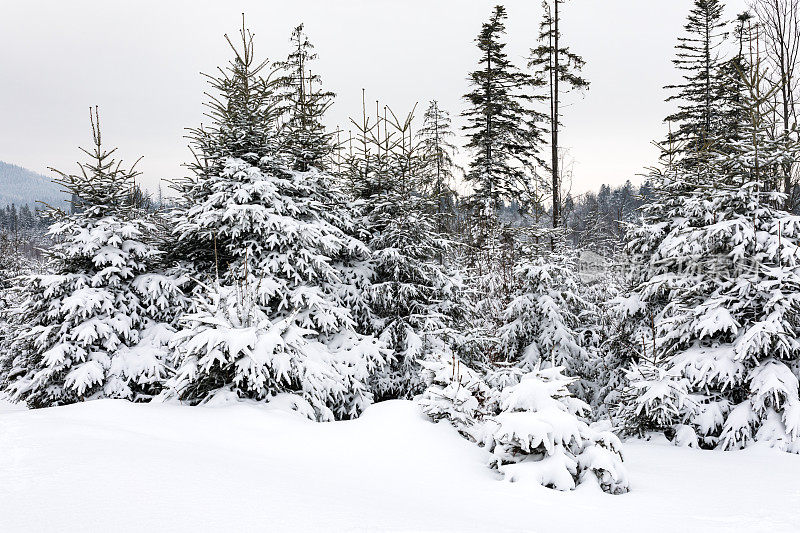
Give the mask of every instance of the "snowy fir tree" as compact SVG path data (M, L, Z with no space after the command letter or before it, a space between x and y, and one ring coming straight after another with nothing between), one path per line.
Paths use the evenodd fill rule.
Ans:
M629 487L626 469L622 463L621 442L612 433L591 428L583 417L590 412L588 405L572 396L568 389L571 379L564 377L560 367L542 369L537 365L516 384L501 390L501 410L488 425L484 441L494 457L490 465L497 469L510 481L530 480L557 490L572 490L579 484L589 481L597 483L603 491L614 494L626 493Z
M697 170L670 169L656 185L656 201L646 208L643 223L633 231L630 249L642 275L633 297L639 300L653 322L654 342L650 362L658 368L650 368L631 386L638 390L630 395L642 408L624 407L627 413L653 413L651 425L681 429L681 441L723 449L741 448L755 441L766 441L785 450L800 451L798 411L798 322L798 218L780 209L784 198L777 190L783 160L796 160L800 153L772 140L765 107L770 102L757 57L748 73L743 73L743 85L748 88L742 98L743 114L748 118L741 137L707 156Z
M422 361L423 370L422 375L427 388L417 399L423 413L435 422L446 420L463 436L471 440L476 440L472 433L487 413L486 403L492 395L492 391L481 375L454 356L443 356Z
M440 231L434 175L428 172L431 163L425 157L442 155L425 152L412 133L413 111L401 120L385 107L383 117L378 116L372 125L365 115L358 126L357 145L360 149L348 156L348 167L353 174L350 179L363 203L363 224L369 233L368 247L373 251L370 263L372 274L371 283L365 292L370 312L363 316L362 328L368 333L376 335L393 350L393 362L374 381L375 394L380 398L410 397L421 391L419 360L428 358L435 353L447 352L453 341L455 320L461 312L458 305L461 290L459 278L445 267L442 260L449 243Z
M235 54L235 59L216 77L206 75L212 91L224 99L219 102L216 97L206 104L209 124L189 131L194 161L188 165L192 175L174 183L179 194L177 207L172 214L172 225L178 237L174 254L197 279L204 280L221 279L226 282L241 278L244 256L255 257L254 252L260 249L260 243L244 234L255 225L245 218L252 213L247 209L239 209L236 218L224 217L229 204L245 204L258 193L256 187L263 186L261 180L254 180L249 190L246 182L240 184L233 176L244 164L259 165L266 156L263 167L280 169L289 167L288 158L278 150L279 143L276 131L279 112L275 93L276 81L270 77L264 78L260 73L268 66L266 62L257 64L253 57L252 35L243 31L244 50L240 52L226 34L226 39ZM229 271L238 259L237 272ZM237 199L238 187L244 188Z
M168 316L181 299L178 282L155 271L160 253L148 239L153 226L129 203L136 171L124 169L113 157L114 151L103 149L97 109L92 117L93 149L84 151L91 161L79 165L80 174L59 173L59 183L80 200L81 212L76 214L55 213L56 220L48 232L56 242L49 251L49 274L29 276L22 285L22 301L9 317L14 335L6 348L2 363L5 387L12 399L26 401L31 407L44 407L103 397L145 400L158 393L167 374L165 345L171 333Z
M593 353L585 345L580 330L596 320L597 309L580 295L579 282L574 267L566 256L553 254L549 257L541 257L520 261L514 271L518 281L516 294L503 313L504 324L499 331L499 343L505 353L506 360L528 370L538 365L563 367L569 376L576 378L572 386L578 397L587 402L592 402L596 393L593 383L596 361Z
M515 271L516 267L530 249L539 250L539 243L547 231L525 219L520 225L503 218L491 200L475 192L469 201L475 208L465 217L458 250L457 260L465 272L466 284L466 313L469 318L464 341L459 351L460 356L473 365L506 360L505 350L500 341L498 333L505 321L504 312L516 294L519 283Z
M621 442L612 433L591 428L586 417L590 414L590 406L570 394L569 387L573 379L563 376L561 367L542 368L537 364L526 370L504 368L482 375L455 359L442 358L425 364L425 377L430 387L417 399L423 412L434 421L446 421L455 427L464 437L485 447L491 454L490 467L497 470L509 481L528 481L558 490L571 490L586 482L596 483L605 493L618 494L628 492L629 484L621 452Z
M306 172L292 169L296 157L281 150L277 119L275 84L259 74L268 66L254 60L253 34L242 27L240 49L231 44L235 59L210 82L216 94L209 103L210 124L193 131L193 146L197 156L194 178L182 185L183 203L174 215L176 231L183 246L210 281L201 292L199 311L183 317L184 326L172 344L177 372L170 384L171 393L193 404L219 397L238 397L266 400L281 393L296 394L311 406L319 420L357 416L373 399L366 381L383 364L383 349L377 340L354 333L354 318L340 296L358 272L346 268L351 262L369 255L366 246L348 232L354 225L334 178L311 165Z

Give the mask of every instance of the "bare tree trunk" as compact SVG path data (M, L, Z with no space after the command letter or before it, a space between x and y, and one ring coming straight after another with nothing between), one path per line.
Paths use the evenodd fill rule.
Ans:
M486 163L485 170L487 174L487 181L489 185L489 198L495 204L494 193L494 186L492 174L492 122L491 81L492 66L491 63L491 50L487 50L487 70L485 94L487 103L486 107L487 111L486 154ZM497 205L493 205L493 208L497 208Z
M553 67L551 71L551 127L552 171L553 205L552 210L553 228L559 227L560 213L560 186L558 152L559 103L559 14L558 10L559 6L559 0L554 0L554 17L553 21L554 25L553 40Z
M760 24L764 29L767 51L774 68L773 70L779 84L779 106L784 138L788 142L792 123L797 121L798 76L796 70L800 63L800 0L751 0L751 6L757 14ZM794 210L796 200L793 196L795 183L793 177L796 165L785 161L782 166L783 180L782 187L787 196L787 209Z

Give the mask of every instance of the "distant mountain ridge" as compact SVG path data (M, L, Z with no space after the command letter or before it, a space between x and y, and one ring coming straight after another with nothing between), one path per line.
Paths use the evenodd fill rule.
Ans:
M44 202L50 205L64 207L68 195L61 190L61 186L53 182L50 178L16 165L0 161L0 206L12 204L19 206L27 204L33 209L41 206L40 202Z

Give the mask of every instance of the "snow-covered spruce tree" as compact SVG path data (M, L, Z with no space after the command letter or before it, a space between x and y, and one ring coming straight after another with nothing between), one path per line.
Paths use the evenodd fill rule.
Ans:
M576 270L566 253L524 258L514 267L517 281L515 296L503 313L504 324L499 331L499 339L506 361L513 362L523 369L528 371L538 365L564 367L569 376L576 378L571 388L582 401L593 402L597 392L593 380L596 363L594 351L588 350L580 331L597 319L597 308L582 297Z
M275 64L281 74L277 79L284 120L281 133L283 149L290 155L292 168L297 171L306 172L313 167L320 170L326 170L333 150L332 141L332 134L326 131L323 121L324 114L333 102L335 94L321 89L321 77L310 70L311 63L317 56L301 24L294 28L290 40L291 50L286 60Z
M719 68L720 92L717 96L715 105L721 124L714 139L717 150L720 145L719 139L724 139L726 145L741 139L742 129L747 120L742 104L742 99L745 88L743 84L743 73L749 71L748 58L748 49L755 44L755 31L753 27L753 15L747 11L737 16L733 33L733 46L735 53L728 59L721 63Z
M181 299L175 280L154 272L159 252L148 240L152 227L130 203L135 171L124 169L113 157L114 151L102 148L99 119L95 108L92 124L94 147L84 151L91 161L79 165L80 174L68 174L58 171L60 184L80 202L80 212L75 214L53 213L56 220L48 232L56 242L48 253L50 274L27 277L22 284L23 300L11 317L13 337L3 362L6 389L13 399L25 401L32 407L44 407L103 397L145 400L158 393L167 374L164 346L171 332L164 315Z
M275 82L260 76L268 64L255 62L252 33L242 27L240 50L229 41L235 57L210 83L215 93L208 105L209 124L193 131L192 142L197 158L192 179L182 184L183 202L175 214L176 231L184 249L195 262L195 272L215 282L198 283L198 311L184 317L184 326L172 344L177 372L170 384L171 393L195 405L221 396L267 400L281 393L295 394L295 403L312 407L303 411L320 420L355 417L373 400L367 380L383 363L383 348L374 338L356 334L350 309L343 305L342 295L359 272L347 265L368 255L365 245L350 235L353 223L340 189L331 176L310 165L307 172L291 169L295 157L281 151L277 119Z
M800 452L800 398L798 391L800 284L798 253L800 220L779 208L784 198L776 190L783 160L800 156L797 146L788 152L784 144L771 141L768 109L770 98L756 57L750 72L744 74L745 91L742 101L749 122L743 128L742 140L721 146L719 153L708 156L704 178L694 182L694 190L678 199L673 196L671 204L664 202L664 190L674 189L678 180L663 183L656 201L647 208L644 223L634 231L631 246L642 268L643 277L634 294L652 313L656 340L654 361L659 367L658 379L645 378L638 397L657 387L681 391L688 380L688 402L670 394L687 408L678 408L671 419L661 417L657 424L681 431L681 441L722 449L740 448L756 441L766 441L785 450Z
M649 379L658 372L653 368L664 364L666 357L657 345L658 333L656 322L670 300L669 276L656 276L654 267L666 266L665 271L682 270L686 258L677 258L670 264L655 255L659 245L671 232L681 231L685 222L684 213L687 203L701 185L710 179L708 165L698 165L689 170L679 162L682 153L678 144L669 139L667 147L654 143L662 152L660 166L650 168L646 179L653 191L650 200L642 206L639 220L628 225L623 260L627 267L624 292L613 299L607 305L611 328L601 350L604 370L607 380L600 380L601 396L619 414L614 422L629 434L643 435L647 431L670 431L671 424L664 421L663 417L656 419L647 408L647 403L636 403L635 399L647 393L647 388L656 385L656 380ZM673 379L673 374L658 373L660 378ZM664 392L654 391L655 397L664 396ZM632 365L638 365L648 371L642 372ZM701 160L707 162L711 157L705 154ZM632 387L631 379L638 381L638 386Z
M519 70L511 63L504 49L507 44L500 40L505 33L506 9L499 4L494 9L489 21L483 24L476 41L480 53L479 68L468 75L472 89L465 97L469 106L462 114L468 123L463 128L468 134L467 147L474 153L466 179L474 188L478 209L482 209L486 200L490 200L494 209L499 208L502 199L514 199L529 188L531 179L528 173L533 165L542 163L537 154L539 146L542 142L543 131L540 125L545 116L530 108L530 103L535 97L530 93L537 84L535 79Z
M439 230L434 174L425 171L430 164L411 132L413 111L403 119L399 119L386 107L384 117L378 117L373 125L365 115L357 126L356 151L350 155L348 165L352 173L350 179L363 203L363 225L369 233L371 283L364 291L370 312L363 315L361 326L365 332L379 336L393 351L393 362L374 377L373 384L376 396L381 399L411 397L422 390L419 361L449 351L455 332L454 321L461 312L458 303L461 289L458 277L441 263L449 242Z

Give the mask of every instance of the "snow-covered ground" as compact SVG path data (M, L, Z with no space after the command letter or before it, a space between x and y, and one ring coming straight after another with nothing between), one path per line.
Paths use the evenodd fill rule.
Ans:
M220 407L189 407L104 400L31 412L0 405L0 531L461 531L755 531L786 532L800 529L800 457L762 448L726 453L680 449L661 442L628 442L624 447L633 490L622 496L609 496L590 486L565 494L534 485L502 482L486 467L487 453L460 437L446 425L427 422L412 402L396 401L374 405L358 421L315 423L274 408L243 404Z

